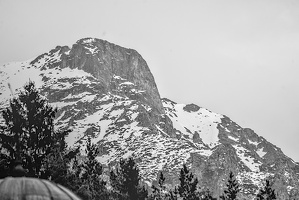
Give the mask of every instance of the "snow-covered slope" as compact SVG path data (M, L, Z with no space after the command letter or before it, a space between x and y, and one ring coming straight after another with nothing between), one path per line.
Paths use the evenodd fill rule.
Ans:
M218 124L221 123L221 119L223 116L219 114L214 113L206 109L197 107L194 105L193 111L188 109L188 107L184 104L176 104L173 102L164 100L164 107L166 111L167 116L169 116L173 123L173 126L176 131L176 134L180 135L180 137L183 137L188 140L193 141L193 138L197 136L197 137L201 139L201 148L206 146L212 148L219 144L219 136L218 138L219 131L217 128Z
M244 198L250 199L265 178L272 178L275 182L275 187L281 199L287 199L291 196L298 199L299 179L299 165L289 158L277 147L256 134L251 129L243 128L224 115L218 114L193 104L179 104L167 99L161 99L153 77L146 63L138 53L134 50L124 48L99 39L88 38L80 40L70 48L58 46L54 49L33 59L23 62L6 64L0 68L0 109L8 106L9 99L30 79L35 82L41 93L48 99L50 104L59 108L55 121L57 129L73 129L67 138L68 146L75 146L80 145L84 150L86 137L91 137L93 143L97 143L100 150L98 159L104 166L111 167L121 158L132 156L136 159L144 181L150 184L157 176L160 171L164 172L168 185L178 184L178 173L183 163L187 163L199 179L201 186L211 188L215 195L219 195L222 191L229 171L233 171L242 185L242 194Z

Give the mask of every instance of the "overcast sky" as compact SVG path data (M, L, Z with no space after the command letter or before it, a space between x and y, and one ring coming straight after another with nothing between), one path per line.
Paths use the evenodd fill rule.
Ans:
M166 97L178 103L194 103L218 113L224 114L243 127L248 127L282 149L285 154L299 162L299 6L299 1L293 0L251 0L243 1L219 0L215 1L193 0L97 0L93 1L57 0L44 1L40 0L0 0L0 63L5 63L13 61L24 61L48 51L58 45L71 45L81 38L92 37L100 38L119 45L137 50L147 62L155 78L161 96Z

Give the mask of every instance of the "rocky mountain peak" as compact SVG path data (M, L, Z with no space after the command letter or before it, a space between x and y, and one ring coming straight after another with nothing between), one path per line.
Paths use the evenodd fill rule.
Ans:
M116 85L115 84L115 77L121 77L123 82L128 82L133 83L135 88L141 91L145 91L141 100L150 106L159 114L164 114L164 111L158 90L153 76L146 62L136 50L128 49L100 39L92 38L85 38L79 40L70 48L66 46L58 46L49 52L50 53L42 54L30 63L34 65L40 63L45 63L41 66L45 69L58 67L62 69L67 67L73 69L77 69L82 70L90 74L98 80L100 80L100 82L106 91L114 93Z
M98 79L100 79L106 85L108 90L112 93L115 88L114 77L118 76L122 78L125 83L127 81L133 83L138 90L144 91L143 100L147 102L152 107L157 110L160 114L164 113L163 107L157 87L153 76L146 62L138 52L134 50L121 47L103 40L91 38L86 38L77 41L70 51L69 55L66 59L66 64L72 68L78 68L90 73Z

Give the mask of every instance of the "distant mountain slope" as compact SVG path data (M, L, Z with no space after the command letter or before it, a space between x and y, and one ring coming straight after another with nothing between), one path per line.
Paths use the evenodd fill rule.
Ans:
M56 119L56 128L70 128L74 131L67 138L68 145L73 146L80 145L84 150L84 142L88 136L92 136L92 142L97 143L100 150L99 161L107 167L111 166L121 158L133 156L138 163L143 179L149 184L157 178L158 172L163 171L166 176L167 183L171 185L178 183L178 172L183 163L187 163L199 179L202 186L211 188L215 195L219 195L222 191L228 174L231 170L235 173L242 186L242 196L246 199L251 199L264 179L268 176L275 181L275 187L280 199L299 198L298 192L299 186L299 165L286 155L277 147L250 129L241 127L226 116L212 112L194 104L178 104L168 99L161 99L153 76L143 58L134 50L124 48L99 39L87 38L78 41L72 47L60 46L34 59L23 62L6 64L0 68L0 110L8 105L8 100L30 79L35 81L42 94L49 100L50 104L59 108Z

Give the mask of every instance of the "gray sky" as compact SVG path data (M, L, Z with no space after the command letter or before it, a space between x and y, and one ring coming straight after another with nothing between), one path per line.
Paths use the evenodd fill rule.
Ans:
M193 103L219 113L226 115L243 127L248 127L282 149L284 153L299 162L299 77L299 1L293 0L249 0L245 1L219 0L215 1L193 0L97 0L93 1L55 0L44 1L40 0L0 0L0 63L27 60L48 51L58 45L71 45L79 39L86 37L94 37L106 40L125 47L135 49L144 57L153 73L161 95L179 103Z

